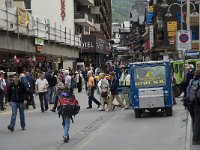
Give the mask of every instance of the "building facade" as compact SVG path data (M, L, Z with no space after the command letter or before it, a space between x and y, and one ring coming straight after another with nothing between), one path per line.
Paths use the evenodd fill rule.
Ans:
M2 64L10 64L5 60L9 60L12 63L16 61L17 62L16 66L21 68L26 65L26 61L30 60L37 61L37 66L41 68L41 67L60 68L65 68L72 67L76 60L79 56L79 51L81 47L81 39L80 35L74 35L74 5L73 1L70 1L69 4L64 1L54 1L49 5L48 1L44 1L40 2L27 0L23 1L18 0L10 1L0 0L1 5L1 9L0 14L2 16L0 20L0 39L1 44L0 47L0 51L5 55L7 59L1 59Z
M80 55L79 61L84 62L86 66L92 65L93 67L97 67L101 66L105 64L106 57L109 56L110 50L109 42L108 42L111 38L111 34L112 30L111 29L112 17L111 0L87 0L83 1L81 0L77 0L77 6L75 6L75 14L85 14L83 15L86 19L84 21L80 19L75 21L76 25L78 26L75 25L77 29L80 29L78 33L82 33L82 44L83 44ZM92 42L94 47L91 48L90 45L87 44ZM88 5L86 7L86 1ZM88 47L89 47L90 50L88 50Z

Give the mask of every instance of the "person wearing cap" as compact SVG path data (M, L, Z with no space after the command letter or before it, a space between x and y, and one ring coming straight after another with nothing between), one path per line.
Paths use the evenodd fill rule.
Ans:
M2 112L5 108L4 107L4 101L3 103L4 98L4 94L6 87L6 83L4 77L4 73L5 73L2 69L0 72L0 108Z
M112 72L110 74L110 88L111 94L110 92L108 107L108 111L111 111L112 109L113 104L112 103L115 98L116 98L116 99L121 107L122 108L124 108L125 107L119 95L117 87L117 79L115 78L115 74L116 73Z

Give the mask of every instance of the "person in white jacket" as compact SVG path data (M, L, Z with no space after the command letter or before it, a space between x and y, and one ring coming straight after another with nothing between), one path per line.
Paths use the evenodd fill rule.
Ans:
M99 109L99 111L105 111L105 103L109 104L108 103L108 95L110 90L109 89L109 83L107 79L106 80L105 75L104 73L100 73L99 78L100 76L100 79L97 86L98 86L100 93L100 99L101 105Z

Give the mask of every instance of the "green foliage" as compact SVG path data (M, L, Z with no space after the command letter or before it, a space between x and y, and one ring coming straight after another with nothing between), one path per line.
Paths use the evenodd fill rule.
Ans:
M130 12L133 4L133 0L112 0L112 20L113 18L112 22L116 22L123 23L121 22L125 21L129 20L130 16Z

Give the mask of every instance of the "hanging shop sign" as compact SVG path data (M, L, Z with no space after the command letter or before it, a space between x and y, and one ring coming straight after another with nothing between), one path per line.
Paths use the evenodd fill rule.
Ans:
M175 45L175 38L170 38L168 39L169 45Z
M28 24L29 17L28 16L28 12L26 10L19 8L17 9L18 13L17 12L18 16L18 24L23 26L27 26Z
M60 13L62 20L63 22L66 16L65 7L65 0L60 0L61 6L61 15Z
M43 46L44 44L44 40L39 38L35 38L35 45L39 45Z
M152 24L153 22L154 13L152 12L147 12L146 14L147 20L147 24Z
M170 32L177 31L177 21L171 21L167 22L167 31Z
M36 45L36 51L38 52L42 52L43 50L43 46L41 45Z
M153 6L148 6L148 12L153 12L154 8Z
M150 44L150 48L151 50L154 46L154 26L150 25L152 26L149 26L149 30L150 30L149 34Z
M192 37L191 39L192 35L191 30L178 30L176 35L176 39L177 43L176 42L177 50L191 50L192 48Z
M168 32L168 36L171 37L175 37L176 36L176 32Z

